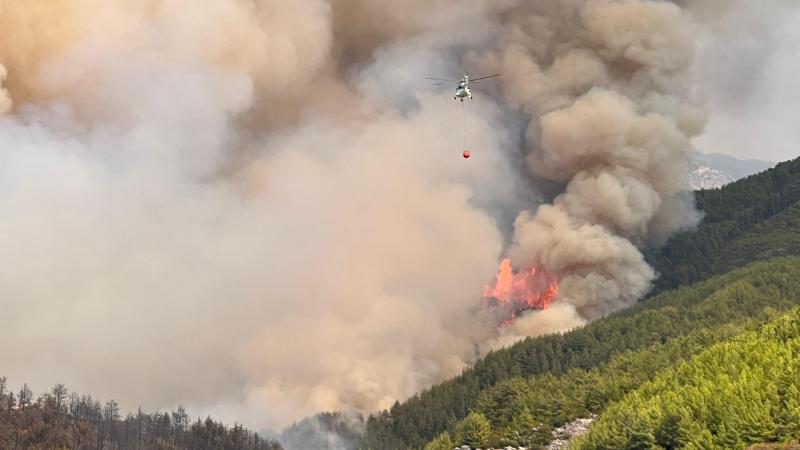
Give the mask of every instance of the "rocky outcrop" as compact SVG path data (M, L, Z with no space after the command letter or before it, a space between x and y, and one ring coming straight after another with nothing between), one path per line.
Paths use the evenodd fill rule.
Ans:
M523 447L514 447L508 446L501 448L497 449L489 448L485 450L527 450L527 448ZM470 446L465 445L460 447L456 447L452 450L473 450ZM483 450L479 448L475 449L474 450Z
M553 436L554 440L546 447L546 450L563 450L568 448L568 445L571 440L576 437L585 434L597 416L593 415L589 418L577 419L562 426L557 428L553 432Z
M713 189L720 188L729 183L736 181L731 175L716 169L706 166L701 166L694 166L689 175L689 184L693 190Z
M760 172L774 166L775 162L756 160L741 160L728 155L693 153L689 177L689 184L693 190L710 189L715 189L737 180Z
M546 448L546 450L566 450L570 441L574 438L582 435L588 432L589 428L596 418L596 414L588 418L577 419L557 428L552 432L553 440ZM489 448L485 450L528 450L524 447L516 447L509 446L497 449ZM481 449L471 449L471 446L463 445L465 446L456 447L452 450L483 450Z

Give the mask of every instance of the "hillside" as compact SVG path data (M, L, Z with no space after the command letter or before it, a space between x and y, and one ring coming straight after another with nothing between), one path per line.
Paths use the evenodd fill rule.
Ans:
M800 203L796 203L779 214L758 224L754 228L733 241L720 250L719 254L714 258L712 270L716 273L721 273L743 265L753 260L770 258L775 256L792 255L800 255Z
M732 340L715 344L689 360L659 375L607 409L593 425L588 435L577 440L571 447L576 450L619 448L711 448L740 449L755 443L787 441L796 438L800 432L800 309L795 309L757 331L746 332Z
M485 441L473 446L502 447L508 445L542 448L551 440L550 430L569 421L601 412L629 392L686 359L705 350L708 346L756 328L792 304L800 304L800 281L789 280L800 272L800 258L785 258L757 264L669 296L662 296L656 300L658 308L626 312L634 316L645 313L665 317L670 313L691 317L696 327L685 335L666 339L641 349L623 352L590 370L572 369L562 374L551 373L510 379L482 391L472 412L488 422L490 431ZM458 422L449 428L454 443L464 442L464 422ZM626 448L612 445L604 448ZM428 450L441 450L431 446ZM710 317L706 322L701 316ZM527 418L524 424L519 418ZM698 295L704 297L697 302Z
M695 190L720 188L739 179L762 172L774 166L774 162L751 159L740 159L719 153L693 153L691 169L689 173L689 186Z
M750 159L742 160L728 155L716 153L693 153L689 181L691 188L695 190L719 188L739 179L758 173L773 167L776 163L768 161Z
M514 346L491 354L460 376L420 394L368 420L363 448L382 449L420 448L445 430L458 437L460 421L471 411L480 412L491 422L493 438L501 443L515 432L513 418L527 409L537 423L556 426L570 419L601 410L607 404L660 370L713 342L765 321L777 311L785 311L800 302L800 258L779 258L734 271L691 287L665 293L637 306L563 335L530 338ZM540 437L530 443L543 443Z
M652 296L642 304L564 335L530 338L512 347L489 355L458 377L395 405L389 410L369 418L362 448L385 449L420 448L439 435L441 443L458 436L460 421L471 412L480 413L491 423L493 443L513 443L514 424L498 413L499 405L514 405L512 398L520 392L533 392L549 399L546 403L530 402L516 412L543 424L539 437L529 443L540 445L548 438L546 429L591 412L596 412L655 373L646 370L633 382L612 388L613 395L575 395L576 403L566 407L542 392L581 392L574 383L582 377L600 376L591 382L599 386L609 379L627 379L625 374L607 372L620 361L638 357L658 368L669 367L689 353L675 353L669 347L682 339L689 340L683 350L701 351L710 343L758 323L768 316L765 310L784 310L800 301L798 286L787 274L800 275L797 258L775 259L725 274L732 269L780 255L800 255L800 204L800 159L779 164L776 168L738 181L720 189L697 192L697 204L705 213L705 221L697 230L674 237L663 249L651 252L647 257L660 274ZM698 346L687 345L697 331L711 337ZM495 391L505 392L502 402L489 400ZM516 388L508 389L507 383L517 383ZM560 391L556 385L569 387ZM529 387L523 389L520 380Z
M696 164L692 164L689 176L689 185L692 190L699 190L720 188L737 180L730 175L712 167Z
M647 258L660 274L654 285L653 294L693 283L753 261L777 255L799 254L795 225L798 218L797 202L800 198L800 158L776 165L773 169L743 179L719 189L696 192L697 208L706 213L702 225L696 230L677 235L671 239L665 247L648 252Z
M693 158L694 163L705 165L728 174L735 179L739 179L762 172L775 166L775 162L753 159L739 159L726 154L716 153L696 153Z
M726 154L718 153L698 153L693 154L692 159L693 163L714 168L716 170L723 172L736 180L762 172L775 166L776 162L754 159L740 159Z

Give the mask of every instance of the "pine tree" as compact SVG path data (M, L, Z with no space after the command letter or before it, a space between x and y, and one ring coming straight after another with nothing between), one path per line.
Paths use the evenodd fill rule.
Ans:
M459 424L457 432L457 444L468 445L475 448L484 446L489 438L492 431L490 423L482 414L478 413L472 412Z
M519 441L517 445L530 446L534 439L536 433L535 429L537 424L529 409L526 407L513 419L513 428L519 436Z
M663 420L659 427L655 430L655 438L657 444L667 450L675 450L684 446L689 439L689 431L690 424L686 414L681 412L670 412L665 415Z
M424 447L424 450L453 450L454 444L449 433L445 431L439 435L432 441Z
M655 438L652 431L646 423L641 420L637 420L628 433L629 435L628 442L625 448L628 450L650 450L655 448Z

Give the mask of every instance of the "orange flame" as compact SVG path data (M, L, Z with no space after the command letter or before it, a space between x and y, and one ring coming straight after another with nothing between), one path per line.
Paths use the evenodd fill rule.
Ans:
M558 293L558 277L549 274L544 270L533 267L525 272L515 272L509 259L503 259L494 284L486 286L483 293L483 298L487 307L499 309L508 316L502 319L501 324L506 325L511 323L520 315L526 311L546 309Z

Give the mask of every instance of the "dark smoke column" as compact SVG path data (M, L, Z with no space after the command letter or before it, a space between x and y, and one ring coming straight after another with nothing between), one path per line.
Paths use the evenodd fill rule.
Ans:
M622 1L598 0L565 2L553 0L517 6L498 49L482 56L509 75L505 93L509 100L533 116L525 135L531 150L526 161L536 178L564 183L564 192L534 212L524 212L516 219L513 243L508 254L515 268L540 267L561 277L559 295L548 310L530 313L517 321L500 343L507 343L519 337L573 327L633 304L646 294L655 275L642 256L640 248L661 243L673 232L696 224L699 219L686 183L691 138L703 129L706 113L691 102L689 69L694 57L694 26L691 17L677 5L663 1Z

